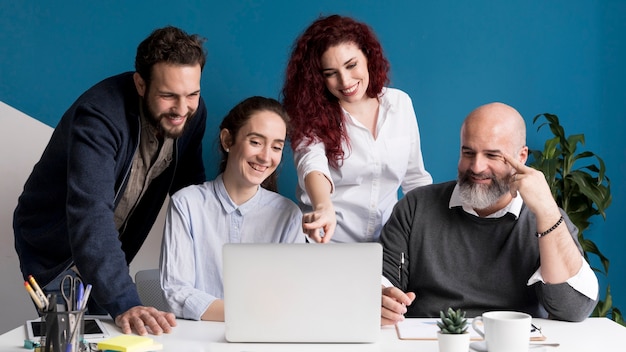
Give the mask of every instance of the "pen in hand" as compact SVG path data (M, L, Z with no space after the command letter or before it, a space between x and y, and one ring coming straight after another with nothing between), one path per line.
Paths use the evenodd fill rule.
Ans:
M402 272L405 259L404 256L404 252L401 252L401 257L399 262L398 271L398 281L400 285L401 287L402 285Z

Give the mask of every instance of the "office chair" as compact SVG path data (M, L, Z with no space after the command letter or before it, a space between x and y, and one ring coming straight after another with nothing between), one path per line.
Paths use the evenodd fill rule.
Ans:
M135 282L139 296L144 306L151 306L162 311L170 312L170 308L165 299L163 291L160 284L160 280L159 269L149 269L138 271L135 276Z

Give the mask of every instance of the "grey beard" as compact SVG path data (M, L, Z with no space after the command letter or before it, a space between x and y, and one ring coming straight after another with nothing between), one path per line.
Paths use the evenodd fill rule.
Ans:
M486 185L476 184L469 181L469 176L466 174L462 176L460 175L458 180L459 188L459 195L463 204L471 207L474 209L486 209L493 205L505 194L509 191L508 181L500 180L494 177L491 178L492 181L490 185Z

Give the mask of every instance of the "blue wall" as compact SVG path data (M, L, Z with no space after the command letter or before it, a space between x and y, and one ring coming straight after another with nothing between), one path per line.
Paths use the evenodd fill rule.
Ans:
M288 53L295 37L320 14L340 13L353 16L370 24L378 34L392 65L392 85L412 95L421 131L425 163L437 183L455 178L458 153L458 130L463 117L476 106L491 101L502 101L514 106L525 116L528 127L528 143L531 149L541 149L547 134L537 133L531 121L534 115L545 112L559 114L568 134L585 133L586 147L603 157L612 180L613 204L608 210L606 223L598 216L587 235L596 242L612 262L609 279L616 304L626 312L626 270L624 226L619 214L626 213L626 187L624 183L626 152L623 141L626 101L626 2L618 0L590 1L497 1L478 0L470 2L440 1L394 1L364 0L356 2L321 0L306 2L288 0L266 1L101 1L88 4L82 1L0 1L0 100L54 127L64 111L80 93L104 77L132 69L136 45L155 28L170 24L207 37L208 61L202 78L202 94L208 105L211 122L205 138L205 157L210 177L215 173L217 126L222 117L235 103L250 95L278 96ZM292 198L296 179L290 154L286 154L280 190Z

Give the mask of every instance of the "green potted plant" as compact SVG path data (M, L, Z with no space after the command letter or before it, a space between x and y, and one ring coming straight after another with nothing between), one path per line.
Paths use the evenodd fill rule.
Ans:
M609 268L609 259L604 255L593 241L585 237L584 233L590 224L589 220L592 216L599 215L606 219L605 211L611 203L610 181L606 174L604 161L594 153L587 151L577 153L578 144L584 145L585 141L583 134L579 134L567 136L556 115L547 113L534 116L533 123L542 117L547 121L538 126L538 131L544 126L548 125L554 137L545 142L543 151L537 150L531 150L531 154L534 160L529 165L543 172L550 187L553 196L557 203L566 213L579 230L578 239L583 249L585 258L589 261L589 255L594 255L600 261L602 268L592 268L597 272L607 275ZM610 285L607 285L605 300L600 300L591 316L606 316L619 323L625 325L623 317L619 309L613 306L610 290ZM581 162L590 158L592 162L578 168Z
M467 352L469 349L470 339L470 335L468 331L468 324L466 316L466 312L459 309L455 310L450 307L445 311L440 311L440 320L436 323L440 330L438 333L438 343L440 352Z

